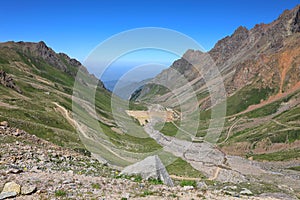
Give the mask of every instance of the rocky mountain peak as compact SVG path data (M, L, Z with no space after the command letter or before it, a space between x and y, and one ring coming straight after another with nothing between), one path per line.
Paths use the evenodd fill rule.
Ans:
M295 33L298 32L300 32L300 5L298 5L295 10L294 13L294 17L291 24L291 31Z
M200 57L204 54L203 52L199 50L194 50L190 49L186 51L182 57L184 59L189 60L187 61L192 61L199 58Z
M249 30L245 27L243 26L239 26L235 31L232 36L232 38L238 38L243 39L248 37Z
M49 48L44 41L41 41L37 43L38 50L39 49L45 49L49 50Z
M228 58L238 53L240 49L240 48L245 45L245 42L247 42L249 35L249 31L246 27L240 26L235 31L231 36L228 36L218 41L212 50L209 52L213 59L215 60L217 64L223 63L224 61L228 60Z

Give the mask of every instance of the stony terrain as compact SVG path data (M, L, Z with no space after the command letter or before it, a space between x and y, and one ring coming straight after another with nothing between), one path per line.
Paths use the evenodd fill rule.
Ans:
M227 186L208 185L203 181L198 181L196 187L190 186L182 186L169 187L162 185L157 185L148 181L142 180L137 177L129 177L117 178L119 171L108 166L101 164L95 159L81 153L55 145L31 135L20 129L9 127L8 122L1 122L0 131L0 171L1 175L0 182L0 199L4 199L4 197L12 197L16 196L16 199L225 199L264 199L268 200L275 199L293 199L282 193L262 194L258 197L251 196L252 192L247 189L240 189L236 186L227 185Z

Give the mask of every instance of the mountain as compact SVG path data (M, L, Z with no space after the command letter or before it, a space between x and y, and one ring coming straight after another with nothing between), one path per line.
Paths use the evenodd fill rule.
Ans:
M79 62L63 53L56 53L43 42L36 43L28 42L6 42L0 44L0 121L7 121L14 129L17 135L23 130L30 134L54 144L89 155L104 163L118 168L135 162L162 148L155 140L149 137L141 126L126 113L127 109L140 110L148 110L144 105L123 100L114 95L105 88L102 82L93 75L89 74L86 68ZM188 169L190 176L197 177L202 177L201 173L197 171L182 159L176 161L181 167L172 166L167 170L171 174L186 174L184 169ZM14 145L15 139L1 138L0 145Z
M0 67L2 74L2 86L0 87L1 99L1 120L6 120L15 125L40 137L53 141L62 145L74 145L76 147L84 148L83 147L75 130L60 112L59 108L51 102L55 102L71 110L71 99L73 83L75 79L76 73L80 68L87 73L86 69L77 61L68 57L66 54L57 54L43 42L36 43L14 42L7 42L5 43L0 43ZM8 78L17 89L11 90L7 83Z
M131 99L131 95L137 90L142 87L152 79L147 79L142 81L136 82L128 81L122 81L122 80L117 82L116 87L114 90L114 94L115 94L121 98L127 100Z
M145 101L149 103L156 103L177 109L187 108L187 114L194 116L195 110L199 108L201 129L197 131L197 137L202 137L209 129L209 122L213 108L218 109L222 103L227 103L226 110L225 124L218 142L222 149L230 154L254 157L254 159L283 160L299 157L300 147L299 117L300 103L299 97L300 90L300 4L293 9L284 11L276 20L269 24L258 24L250 30L242 26L236 29L233 34L222 39L208 52L203 52L196 50L188 50L180 59L175 61L168 69L163 71L135 95L137 101ZM214 83L224 83L224 94L218 90ZM212 99L212 95L218 92L225 97L221 102L218 98ZM220 73L222 81L217 82L217 74L213 72L214 66ZM190 103L195 96L197 97L197 108ZM184 81L178 81L179 74L184 77ZM188 93L189 89L195 92ZM217 90L208 90L212 88Z
M145 152L160 147L151 139L135 138L124 134L126 131L135 134L135 132L143 133L142 127L127 126L117 123L114 118L112 111L111 101L113 98L119 108L129 103L113 96L110 92L106 90L102 82L93 75L89 74L86 68L79 62L63 53L56 53L43 42L34 43L30 42L6 42L0 44L0 121L8 121L12 126L17 127L46 140L62 146L83 151L87 149L95 154L101 154L106 151L100 149L101 141L105 141L107 144L121 148L126 147L128 151L138 151L142 148L141 152ZM118 111L118 117L127 116L125 112ZM146 148L140 145L142 140L150 145ZM139 105L130 103L130 107L134 108ZM114 156L108 157L106 160L113 160ZM118 163L122 163L122 158L118 158ZM89 93L91 88L94 89L93 94ZM105 140L99 138L105 136Z

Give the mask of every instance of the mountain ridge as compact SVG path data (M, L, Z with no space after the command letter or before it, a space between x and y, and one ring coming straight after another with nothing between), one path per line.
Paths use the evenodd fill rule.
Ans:
M300 23L299 18L300 4L293 9L284 11L277 19L268 24L258 24L249 30L241 25L231 35L219 40L209 52L201 52L197 50L189 50L179 59L174 62L170 67L159 74L136 95L138 101L145 101L149 103L154 103L180 110L181 106L190 107L193 96L181 95L182 101L178 101L172 91L182 94L190 88L198 100L198 104L200 111L200 124L204 124L203 130L198 132L196 136L203 136L205 130L209 130L208 124L213 108L218 108L218 102L214 104L211 102L210 93L208 85L216 78L206 80L204 76L211 77L210 73L211 67L216 67L219 71L222 78L226 92L226 110L225 123L220 141L226 138L227 132L231 132L228 141L221 145L227 153L245 156L267 154L272 152L283 153L284 149L277 147L285 143L292 144L286 149L299 149L297 142L300 138L297 123L298 117L291 115L299 109L300 73L300 34L299 29ZM178 82L178 75L174 74L174 69L186 79L191 86ZM261 140L266 140L272 142L262 144ZM187 115L192 113L194 109L190 109ZM278 121L285 125L279 126ZM262 147L254 146L260 143ZM257 150L265 147L264 151ZM259 122L259 120L266 122L265 124Z

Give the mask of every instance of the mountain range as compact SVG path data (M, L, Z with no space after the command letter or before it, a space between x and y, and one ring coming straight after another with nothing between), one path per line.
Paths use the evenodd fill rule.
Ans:
M298 157L300 136L299 127L299 108L300 70L300 5L293 9L284 11L276 20L269 24L258 24L250 30L242 26L236 29L233 34L222 39L208 52L202 52L198 50L188 50L180 59L175 61L169 69L163 71L134 95L134 99L141 102L156 103L179 110L183 107L192 107L191 101L193 95L185 94L179 102L174 90L178 94L186 93L187 88L192 88L197 100L197 104L200 114L200 119L202 126L196 136L203 136L207 130L212 110L222 103L216 101L212 103L210 85L217 78L209 74L213 67L217 68L225 88L223 103L226 102L226 109L225 126L219 141L223 150L230 154L254 157L258 159L288 159L290 154L293 157ZM177 78L178 74L182 75L191 85L179 82Z
M223 187L223 183L238 184L250 183L258 193L278 191L300 196L299 180L300 124L300 4L293 9L284 11L275 21L268 24L259 24L249 30L242 26L236 29L233 34L222 39L208 52L189 49L167 69L164 70L153 79L127 85L119 89L119 97L106 89L102 81L93 75L78 61L63 53L57 53L43 42L0 42L0 121L7 121L12 128L8 127L7 122L0 124L13 132L8 134L13 137L21 129L42 139L43 143L50 142L67 149L71 149L88 156L92 156L106 166L119 169L139 161L154 153L159 154L166 169L173 179L204 180L212 185ZM15 140L5 139L0 143L15 145ZM207 133L219 132L218 137L209 138ZM222 121L216 124L211 123L213 117ZM37 141L24 133L30 140ZM230 192L226 195L236 195Z

